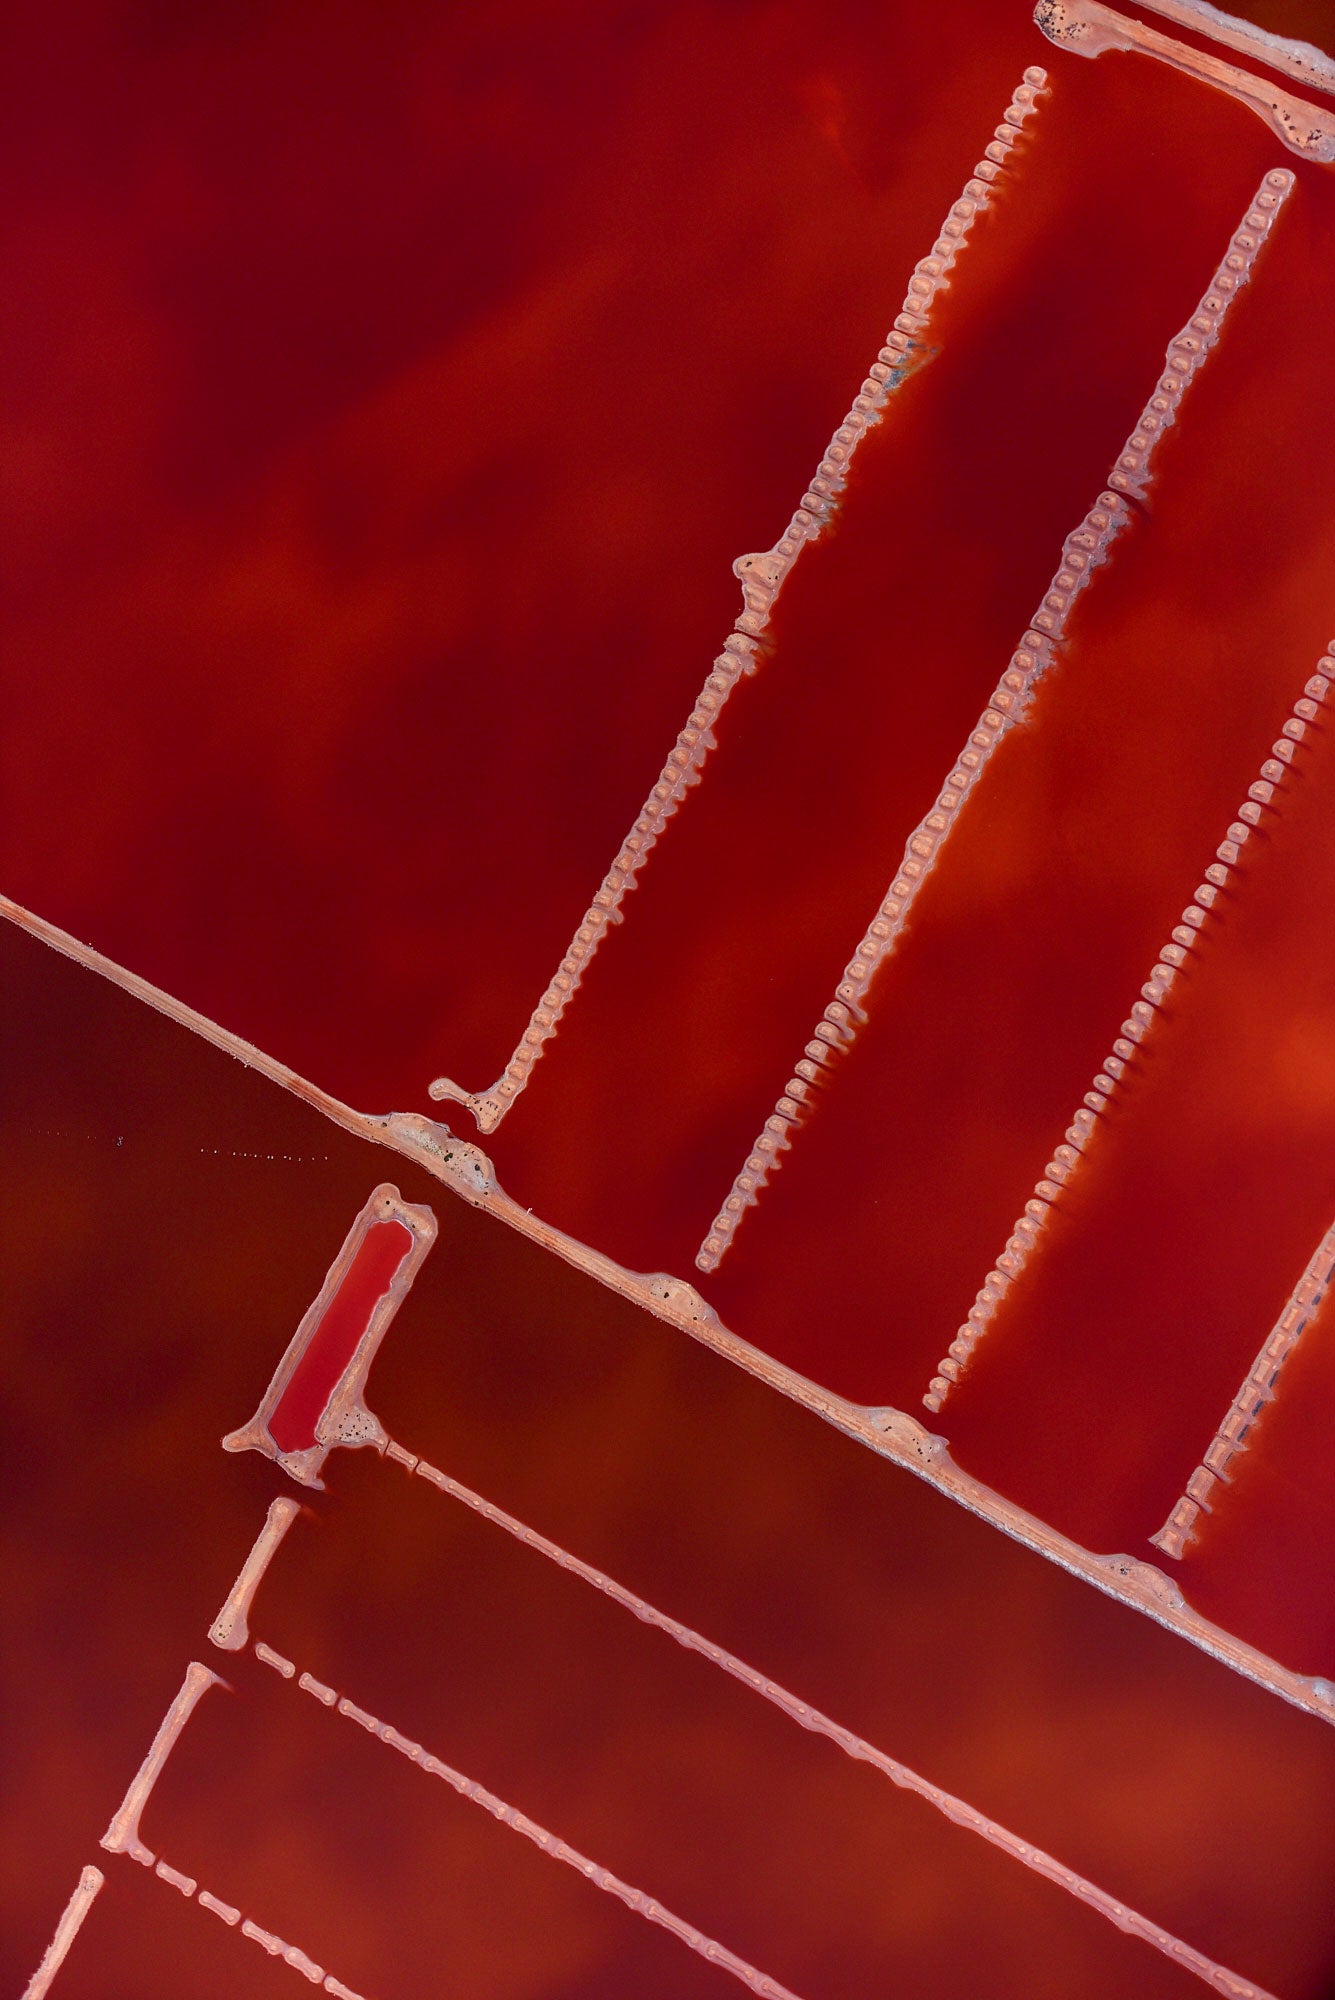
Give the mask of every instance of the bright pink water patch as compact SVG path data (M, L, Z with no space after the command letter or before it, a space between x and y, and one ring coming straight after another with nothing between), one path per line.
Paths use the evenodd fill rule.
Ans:
M412 1235L400 1222L394 1221L374 1224L365 1234L348 1269L328 1305L270 1419L268 1429L280 1451L287 1453L308 1449L316 1443L315 1427L370 1321L374 1308L390 1287L397 1270L412 1248Z

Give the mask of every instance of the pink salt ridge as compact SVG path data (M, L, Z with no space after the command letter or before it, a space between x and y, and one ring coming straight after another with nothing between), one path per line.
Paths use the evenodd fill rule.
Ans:
M256 1641L254 1647L255 1656L263 1663L267 1665L286 1679L291 1679L296 1671L293 1662L286 1658L264 1643Z
M1163 948L1107 1057L1031 1197L922 1400L926 1408L939 1412L997 1314L1010 1286L1029 1260L1053 1211L1093 1138L1098 1121L1117 1092L1130 1087L1135 1055L1172 989L1177 974L1208 932L1219 894L1230 883L1246 843L1265 811L1279 810L1279 790L1290 771L1296 753L1330 693L1335 674L1335 639L1329 652L1321 657L1264 764L1193 897Z
M1145 4L1154 12L1234 50L1313 89L1335 95L1335 61L1312 44L1277 35L1218 9L1208 0L1145 0Z
M197 1899L199 1905L217 1916L230 1927L238 1928L238 1934L301 1974L313 1985L319 1985L342 2000L362 2000L360 1996L337 1980L303 1950L269 1931L249 1917L243 1917L239 1909L222 1901L207 1890L200 1890ZM155 1873L188 1897L193 1894L196 1885L193 1879L159 1865Z
M279 1545L300 1510L300 1503L288 1497L277 1497L269 1505L265 1523L250 1552L209 1633L212 1643L221 1649L234 1651L244 1648L249 1638L248 1616L260 1584Z
M612 924L623 921L622 906L649 854L699 779L709 753L717 747L714 729L742 676L755 672L775 601L803 548L828 529L859 446L907 375L929 356L930 315L937 298L949 286L954 265L979 215L987 208L1027 122L1037 113L1048 82L1042 68L1029 68L927 257L918 262L890 333L783 535L769 551L741 556L733 566L743 589L744 607L656 783L585 916L499 1080L487 1091L472 1094L444 1076L429 1085L431 1099L458 1102L469 1108L483 1134L494 1131L522 1091Z
M142 1865L152 1867L156 1858L140 1838L139 1822L154 1785L198 1701L212 1685L226 1686L221 1677L200 1663L192 1662L155 1736L154 1741L100 1843L108 1852L125 1854Z
M39 1965L24 1991L23 2000L43 2000L75 1941L97 1896L104 1885L105 1877L97 1867L85 1866L62 1914L53 1937Z
M831 1078L832 1067L851 1046L867 1016L864 1004L876 975L898 947L916 898L1004 735L1026 718L1041 678L1059 662L1074 604L1133 517L1127 501L1144 501L1151 485L1154 453L1217 342L1230 305L1250 277L1255 260L1293 186L1294 176L1284 169L1267 173L1195 313L1168 346L1162 375L1109 475L1108 488L1064 544L1057 572L976 727L946 779L936 805L910 834L897 872L804 1051L697 1252L696 1267L706 1272L717 1268L746 1212L752 1208Z
M153 1870L155 1876L190 1900L198 1889L196 1880L155 1857L139 1838L139 1819L157 1778L197 1702L211 1685L226 1685L219 1676L197 1662L192 1662L140 1769L101 1844L111 1852L121 1853ZM296 1946L290 1945L205 1889L198 1892L197 1903L233 1928L240 1922L240 1934L302 1973L314 1985L326 1980L325 1970ZM52 1945L25 1995L25 2000L41 2000L104 1878L97 1869L86 1869ZM254 1649L258 1657L289 1677L295 1670L289 1662L259 1641ZM348 2000L359 2000L344 1987L325 1987L348 1995Z
M200 1890L198 1897L199 1904L218 1916L221 1920L230 1926L235 1926L239 1921L241 1913L238 1907L226 1904L206 1890Z
M175 1888L186 1898L193 1896L197 1887L197 1881L159 1859L154 1872L162 1880Z
M429 1208L404 1201L397 1188L386 1182L375 1189L354 1221L316 1297L299 1324L251 1420L221 1440L225 1451L258 1450L301 1484L322 1489L320 1469L331 1448L379 1445L385 1433L364 1400L367 1377L379 1347L436 1235L436 1219ZM372 1240L382 1230L392 1230L391 1269L366 1271L366 1258L381 1255ZM338 1337L348 1347L327 1352L324 1344L336 1320ZM305 1412L289 1431L284 1418L297 1399ZM273 1547L264 1554L257 1545L250 1562L257 1565L256 1584ZM273 1536L274 1543L292 1519L290 1513ZM323 1371L315 1382L304 1379L312 1369Z

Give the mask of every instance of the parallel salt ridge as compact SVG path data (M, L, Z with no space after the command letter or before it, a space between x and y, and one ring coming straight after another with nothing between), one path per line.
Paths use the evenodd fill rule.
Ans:
M579 986L610 925L622 921L622 906L649 854L699 778L710 751L717 747L714 729L740 679L760 666L759 649L776 597L805 545L819 537L835 514L853 458L868 430L879 423L893 393L927 356L931 313L978 216L985 210L1026 122L1035 115L1048 81L1044 69L1027 69L971 178L943 224L930 254L918 263L887 339L783 535L770 551L741 556L733 567L742 585L744 607L669 757L499 1080L486 1092L470 1093L443 1076L429 1085L430 1097L465 1104L484 1133L494 1131L520 1093Z
M716 1269L746 1211L754 1204L829 1077L832 1064L849 1048L867 1017L864 1004L876 973L896 949L921 886L937 862L963 807L1004 735L1026 716L1041 677L1059 661L1073 604L1133 518L1133 502L1143 502L1149 493L1155 447L1176 419L1184 397L1218 339L1229 306L1250 277L1255 259L1295 181L1291 171L1267 173L1195 313L1167 347L1163 374L1109 475L1108 488L1063 545L1061 563L1041 604L931 810L909 836L899 868L790 1077L696 1255L699 1270Z
M1180 1559L1187 1545L1196 1539L1195 1524L1201 1512L1211 1513L1210 1496L1217 1482L1229 1483L1228 1466L1246 1448L1267 1404L1274 1400L1282 1368L1320 1308L1335 1270L1335 1226L1332 1222L1261 1349L1201 1461L1163 1527L1149 1539L1171 1558Z
M290 1944L243 1915L239 1908L226 1903L206 1889L198 1889L197 1880L158 1859L152 1871L156 1877L175 1889L188 1900L192 1898L230 1927L239 1929L240 1935L257 1944L271 1956L278 1958L338 2000L363 2000L361 1996L352 1991L296 1946ZM47 1989L33 1982L23 2000L37 2000ZM85 1870L85 1882L90 1874L98 1878L91 1893L95 1894L103 1879L96 1870Z
M74 1942L98 1893L104 1885L105 1877L97 1867L86 1866L60 1918L54 1935L38 1967L24 1991L23 2000L43 2000Z
M213 1686L227 1686L220 1677L201 1663L192 1661L141 1765L99 1845L109 1852L127 1854L140 1864L151 1868L157 1858L140 1837L140 1820L155 1785L184 1728L200 1699Z
M993 1320L1009 1287L1030 1258L1063 1188L1068 1185L1111 1098L1129 1081L1128 1068L1182 967L1208 927L1221 891L1230 884L1243 848L1266 811L1278 810L1277 795L1289 772L1295 754L1330 693L1335 676L1335 638L1293 708L1227 834L1159 958L1085 1098L998 1259L922 1400L929 1410L939 1411Z
M180 1893L187 1898L193 1896L198 1886L197 1879L188 1876L160 1858L156 1863L154 1871L156 1875L170 1886L177 1888Z
M798 2000L793 1993L644 1893L593 1861L507 1803L344 1696L337 1701L337 1712L451 1787L463 1797L489 1811L497 1820L533 1841L546 1854L574 1868L599 1889L617 1897L633 1912L664 1928L712 1964L728 1972L765 2000ZM1237 1987L1238 2000L1251 2000L1256 1988ZM303 1674L297 1685L305 1689L309 1677ZM1257 2000L1269 2000L1269 1996L1257 1995Z
M294 1663L275 1651L262 1642L257 1642L255 1646L255 1655L285 1678L291 1679L295 1672Z
M1137 1937L1233 2000L1270 2000L1263 1990L1218 1964L1037 1848L880 1750L713 1642L656 1608L624 1586L426 1462L400 1448L385 1452L405 1467L632 1613L637 1619L667 1634L685 1649L696 1652L809 1731L829 1739L851 1758L871 1765L900 1788L926 1801L953 1823L973 1833L1069 1893L1127 1933ZM383 1727L367 1717L364 1724L383 1733Z

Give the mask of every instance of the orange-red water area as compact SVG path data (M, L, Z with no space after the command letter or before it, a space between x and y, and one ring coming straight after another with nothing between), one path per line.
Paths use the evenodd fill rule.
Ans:
M720 748L663 839L495 1145L501 1170L527 1203L637 1268L687 1269L899 867L908 837L932 806L1060 564L1062 543L1093 504L1162 371L1166 345L1195 309L1274 152L1259 130L1169 77L1088 65L1063 74L1006 172L997 206L979 222L931 328L938 356L893 396L882 424L859 447L837 526L799 557L777 603L770 656L737 690L718 730ZM947 996L927 1002L942 1039L985 1041L975 982L952 979ZM1155 142L1167 125L1201 158L1228 140L1227 170L1191 176L1166 169ZM926 1057L921 1073L941 1126L958 1118L970 1092ZM1051 930L1048 912L1012 915L1001 942L1007 966ZM1095 107L1116 108L1117 157L1101 146ZM961 137L960 186L986 135ZM901 1146L906 1166L926 1171L917 1130ZM897 276L883 308L888 327L906 280ZM849 1163L865 1172L868 1135L858 1135ZM1128 758L1145 739L1118 723ZM990 817L982 867L998 853ZM855 1203L864 1240L869 1214Z
M367 1229L312 1335L269 1420L267 1429L281 1452L308 1450L316 1441L316 1427L330 1397L350 1363L374 1311L412 1247L412 1236L403 1224L393 1220Z
M1323 343L1302 336L1314 303L1331 310L1329 190L1303 182L1163 446L1148 515L1132 523L1076 608L1067 658L1039 684L1029 722L1002 743L914 907L906 935L874 985L870 1020L704 1290L731 1326L804 1372L862 1401L915 1407L1077 1110L1297 699L1335 622L1327 553L1335 511L1328 470L1335 447ZM1212 1093L1193 1114L1204 1131L1217 1106ZM1315 449L1295 455L1291 439L1307 429ZM1284 907L1306 939L1301 904Z
M532 1991L539 1957L589 1992L688 1991L704 1967L636 1956L670 1944L500 1827L245 1659L214 1652L204 1636L283 1480L256 1454L224 1455L217 1441L251 1409L348 1220L386 1173L386 1158L122 994L8 929L0 940L8 1010L30 1058L5 1074L5 1212L49 1218L4 1244L16 1378L8 1435L4 1558L16 1609L4 1660L6 1712L22 1715L4 1830L3 1976L20 1988L194 1656L208 1658L237 1690L204 1697L143 1820L156 1851L357 1986L354 1966L393 1967L370 1991L439 1991L442 1884L464 1882L449 1964L469 1991ZM1277 1991L1317 1995L1329 1951L1320 1886L1330 1867L1330 1731L1005 1538L728 1364L394 1162L405 1195L434 1205L443 1232L378 1355L370 1402L395 1436L896 1755ZM822 1968L809 1992L857 1991L877 1951L914 1954L925 1994L975 1988L983 1966L996 1995L1125 1989L1125 1944L1102 1923L1054 1915L1041 1883L1000 1895L991 1857L960 1863L976 1901L965 1918L938 1863L966 1837L874 1789L828 1745L787 1745L776 1716L720 1729L713 1671L613 1609L432 1492L370 1454L330 1459L320 1525L298 1523L275 1557L251 1618L255 1631L446 1757L456 1728L492 1774L572 1816L705 1889L676 1840L688 1808L661 1745L706 1741L702 1844L771 1798L781 1825L826 1824L847 1878L820 1947L801 1840L768 1842L765 1879L721 1863L711 1908L769 1924ZM187 1916L202 1925L206 1962L255 1951L159 1883L170 1947L159 1966L152 1929L123 1922L121 1897L151 1910L132 1863L107 1856L108 1886L88 1922L99 1977L167 1993ZM497 1943L485 1914L529 1895L545 1916ZM675 1803L658 1823L649 1786L629 1800L626 1772L657 1773ZM1181 1982L1147 1949L1128 1976L1168 1993ZM602 1708L584 1683L605 1642L614 1663ZM903 1822L890 1854L860 1834ZM409 1888L428 1897L428 1917L408 1930ZM1230 1814L1211 1808L1226 1769Z
M1323 714L1245 848L1229 889L1099 1126L1028 1267L1016 1282L942 1419L961 1462L1091 1547L1127 1548L1158 1529L1206 1447L1335 1213L1335 964L1321 914L1335 894L1335 735ZM1226 1595L1254 1638L1300 1670L1331 1674L1330 1596L1313 1577L1305 1589L1278 1593L1264 1567L1239 1559ZM1260 1461L1283 1463L1282 1429L1259 1427L1254 1448Z

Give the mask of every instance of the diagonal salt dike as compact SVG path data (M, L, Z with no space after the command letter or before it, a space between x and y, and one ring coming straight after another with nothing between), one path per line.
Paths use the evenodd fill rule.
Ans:
M209 1632L209 1638L219 1649L234 1651L244 1648L249 1639L248 1617L260 1585L277 1550L293 1521L300 1512L300 1503L291 1498L279 1497L271 1501L261 1530Z
M363 2000L360 1996L299 1948L288 1943L206 1889L200 1889L197 1880L159 1860L154 1870L156 1876L189 1900L193 1899L248 1940L256 1944L272 1957L279 1959L336 2000Z
M1308 43L1281 36L1218 9L1208 0L1145 0L1150 10L1276 71L1287 74L1306 87L1335 95L1335 62L1320 49Z
M195 1898L198 1881L154 1854L140 1836L140 1819L159 1775L199 1700L213 1686L228 1686L219 1676L200 1663L192 1662L141 1766L100 1844L110 1852L124 1855L148 1869L187 1899ZM247 1937L340 2000L361 1999L297 1947L288 1944L206 1890L198 1890L198 1902ZM76 1898L83 1898L72 1928L76 1929L104 1878L96 1869L86 1869ZM224 1645L231 1628L220 1617L211 1636ZM61 1942L76 1906L73 1900L52 1949ZM47 1990L34 1982L29 1993L34 1996ZM277 1663L279 1656L269 1655L267 1647L260 1655ZM68 1949L68 1936L60 1955ZM272 1509L268 1526L273 1527Z
M1028 1261L1064 1187L1068 1185L1109 1102L1128 1079L1127 1071L1182 967L1206 930L1220 895L1229 884L1244 847L1266 812L1278 810L1280 792L1298 749L1329 698L1335 678L1335 638L1328 653L1322 656L1241 806L1172 935L1163 948L1109 1055L1098 1073L1022 1215L922 1400L928 1409L939 1412L995 1316L1010 1286Z
M729 1330L692 1284L666 1273L636 1273L542 1219L505 1193L485 1152L417 1113L362 1114L341 1103L267 1054L0 893L0 918L283 1087L340 1128L416 1163L465 1204L487 1213L537 1247L716 1353L857 1443L930 1484L935 1490L1050 1562L1186 1640L1224 1665L1323 1721L1335 1722L1335 1685L1319 1677L1299 1674L1191 1610L1161 1570L1120 1556L1096 1556L953 1464L945 1441L899 1410L856 1404L823 1388Z
M152 1867L156 1858L140 1836L140 1820L160 1773L201 1697L213 1686L227 1686L220 1676L199 1662L190 1662L178 1692L163 1719L148 1752L99 1845L111 1853L123 1853L144 1866Z
M56 1931L37 1969L25 1989L22 2000L43 2000L79 1933L93 1902L104 1885L105 1877L97 1867L85 1866L58 1923Z
M1288 1359L1319 1310L1335 1270L1335 1223L1331 1224L1272 1329L1202 1459L1162 1528L1149 1539L1167 1555L1178 1560L1195 1537L1195 1524L1201 1512L1211 1513L1209 1498L1218 1482L1230 1483L1228 1466L1250 1443L1250 1435L1275 1396L1279 1377Z
M742 556L734 565L745 605L640 813L586 913L502 1075L488 1091L473 1093L440 1076L429 1085L430 1098L463 1103L484 1133L494 1131L525 1086L546 1042L554 1035L610 925L622 921L622 905L650 853L700 777L710 751L717 748L714 729L740 679L760 666L760 645L781 587L805 545L819 538L833 519L860 441L880 420L900 384L936 351L929 345L930 316L976 221L988 207L1026 122L1036 114L1048 83L1043 68L1027 69L960 198L954 203L929 254L917 264L895 323L783 535L770 551Z
M332 1707L433 1776L441 1778L461 1796L491 1812L496 1819L533 1841L544 1853L573 1867L595 1886L616 1897L638 1915L662 1927L714 1965L732 1974L763 2000L799 2000L790 1990L665 1908L661 1903L591 1860L518 1810L351 1701L303 1673L296 1685L327 1707ZM1238 1987L1239 2000L1251 2000L1256 1988Z
M574 1574L640 1620L667 1634L686 1649L702 1656L809 1731L831 1740L850 1758L871 1765L901 1789L922 1798L945 1816L1064 1890L1127 1933L1140 1939L1233 2000L1270 2000L1261 1989L1218 1964L1039 1849L870 1744L718 1645L646 1602L634 1592L392 1441L385 1454L568 1572ZM303 1674L299 1685L329 1707L336 1702L335 1692ZM256 1653L288 1679L293 1674L292 1664L256 1645Z
M716 1269L747 1209L753 1206L830 1076L831 1066L849 1048L867 1017L864 1003L876 973L896 949L920 888L937 861L962 808L1004 735L1025 717L1042 676L1060 661L1072 606L1149 494L1155 446L1175 421L1185 395L1217 341L1230 304L1250 278L1256 258L1295 182L1292 172L1275 169L1265 176L1203 298L1189 321L1167 346L1164 371L1110 474L1107 489L1064 544L1059 568L977 725L948 776L935 806L911 833L890 888L847 965L831 1000L697 1253L696 1264L703 1272Z

